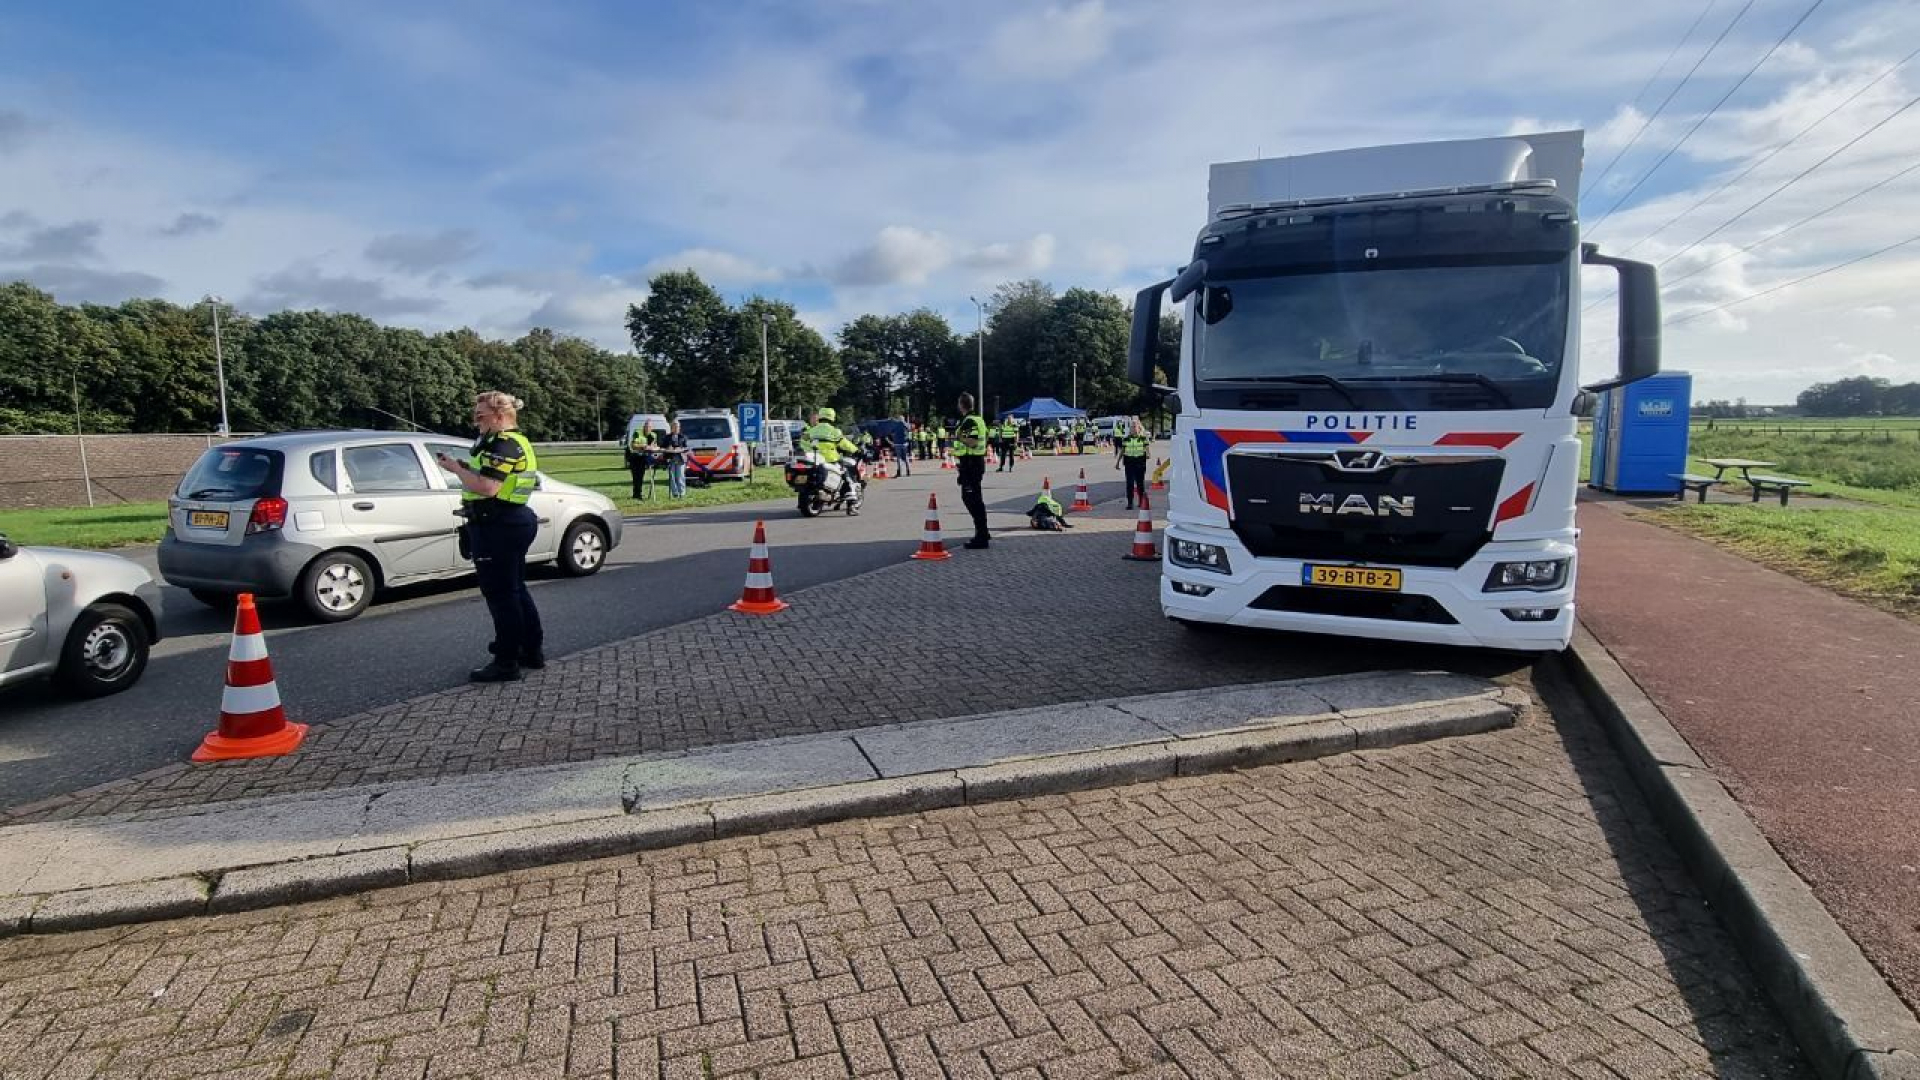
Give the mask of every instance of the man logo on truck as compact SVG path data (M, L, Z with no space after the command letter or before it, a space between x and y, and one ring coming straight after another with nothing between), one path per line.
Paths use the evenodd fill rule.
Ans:
M1347 495L1336 504L1334 495L1330 493L1316 495L1302 492L1299 497L1299 513L1319 513L1339 516L1348 515L1360 515L1372 517L1387 517L1392 516L1413 517L1415 496L1398 497L1387 495L1378 496L1377 506L1364 495L1357 493Z

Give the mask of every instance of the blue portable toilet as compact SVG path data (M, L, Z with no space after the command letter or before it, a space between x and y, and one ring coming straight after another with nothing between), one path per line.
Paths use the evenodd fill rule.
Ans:
M1691 391L1691 376L1684 372L1664 372L1603 393L1594 420L1589 476L1589 486L1620 494L1675 494L1680 488L1673 475L1687 472Z

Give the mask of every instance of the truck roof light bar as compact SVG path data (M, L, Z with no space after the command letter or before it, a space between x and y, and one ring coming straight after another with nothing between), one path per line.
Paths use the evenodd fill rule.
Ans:
M1553 195L1557 190L1557 182L1552 179L1531 180L1357 195L1225 205L1218 212L1218 219L1234 218L1275 211L1351 205L1365 203L1455 195L1506 194L1537 196Z

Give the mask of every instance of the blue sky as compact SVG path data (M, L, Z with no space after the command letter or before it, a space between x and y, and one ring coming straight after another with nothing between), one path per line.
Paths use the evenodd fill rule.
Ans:
M1356 0L1336 6L1110 0L939 5L852 0L707 4L220 2L180 6L103 2L0 7L0 279L27 277L68 301L219 294L253 311L317 305L432 329L465 324L503 336L545 324L621 347L621 314L657 269L692 265L733 297L757 291L789 299L826 332L856 314L930 306L970 326L969 296L1020 276L1128 293L1183 260L1203 215L1208 162L1370 144L1580 126L1588 129L1588 228L1805 10L1810 0L1758 0L1603 183L1596 175L1741 7L1717 0L1658 81L1647 83L1706 1L1544 5L1518 0ZM1865 373L1920 380L1918 245L1808 285L1673 326L1669 365L1694 369L1705 393L1782 401L1813 378ZM1920 4L1829 0L1593 237L1610 247L1633 243L1920 45ZM1731 190L1639 247L1681 272L1724 256L1920 157L1920 107L1710 242L1683 252L1696 237L1914 96L1920 71L1901 68ZM1909 177L1801 231L1700 272L1668 294L1670 315L1705 309L1890 242L1920 216L1920 183ZM1606 367L1608 343L1595 340L1586 363Z

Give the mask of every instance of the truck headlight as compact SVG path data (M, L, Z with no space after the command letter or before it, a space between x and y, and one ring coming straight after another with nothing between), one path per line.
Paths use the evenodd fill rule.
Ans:
M1170 559L1176 565L1184 567L1226 574L1231 572L1227 553L1222 546L1175 538L1170 547Z
M1494 564L1484 587L1484 591L1511 591L1515 590L1548 591L1558 589L1565 584L1571 560L1562 559L1504 562Z

